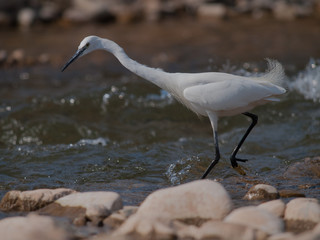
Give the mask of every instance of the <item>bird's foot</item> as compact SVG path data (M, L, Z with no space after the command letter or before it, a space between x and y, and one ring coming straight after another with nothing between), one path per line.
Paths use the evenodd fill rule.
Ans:
M235 156L231 156L230 160L231 162L231 164L233 168L237 168L238 167L238 163L236 162L247 162L248 160L249 159L244 159L236 158Z

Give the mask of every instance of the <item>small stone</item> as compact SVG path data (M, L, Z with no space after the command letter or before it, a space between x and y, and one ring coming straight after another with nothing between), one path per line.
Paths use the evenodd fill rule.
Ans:
M0 203L0 209L3 211L34 211L39 209L51 203L60 198L75 192L74 190L62 188L57 189L42 189L27 191L10 191L5 194Z
M285 212L284 218L287 220L297 220L308 221L316 223L320 222L320 206L318 200L314 198L297 198L288 202Z
M304 159L303 162L297 162L291 165L288 168L284 174L284 177L289 178L289 179L293 177L320 177L320 157L317 156L317 157L310 158L310 157Z
M271 200L279 198L279 193L276 188L270 185L264 184L258 184L250 188L246 195L244 197L245 200Z
M54 220L50 217L44 216L39 216L34 214L30 214L26 217L10 217L0 220L0 225L1 239L20 240L24 240L28 239L37 240L45 239L50 240L66 240L71 239L69 235L63 228L59 227Z
M278 199L279 200L274 200L263 203L259 205L258 206L258 207L266 210L270 212L279 217L283 217L286 205L285 204L282 200Z
M233 211L226 217L224 221L230 223L234 223L239 224L250 227L256 229L258 229L268 234L275 234L280 233L284 231L284 223L280 218L269 212L263 209L257 207L251 206L247 207L242 207L237 209Z

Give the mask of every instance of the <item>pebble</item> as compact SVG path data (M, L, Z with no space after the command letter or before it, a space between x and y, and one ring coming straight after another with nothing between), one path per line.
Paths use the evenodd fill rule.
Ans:
M279 198L279 194L278 190L274 187L270 185L264 184L258 184L250 188L246 195L244 197L245 200L271 200Z
M35 214L30 214L25 217L20 216L16 217L10 217L0 220L0 225L1 239L12 240L27 240L25 239L40 240L46 239L49 240L66 240L71 239L68 233L62 227L58 227L56 222L51 217L43 216L39 216Z
M239 224L260 230L270 235L280 233L284 231L284 222L280 218L264 209L253 206L249 206L247 207L242 207L237 209L233 211L226 217L224 221L230 223L234 223Z
M196 181L169 188L159 190L154 192L147 197L138 209L137 213L133 215L117 230L115 234L121 235L133 233L137 233L143 236L149 236L155 233L167 236L172 236L176 232L172 228L172 221L177 219L182 220L197 220L202 219L206 220L210 219L221 220L231 211L233 204L228 194L221 184L210 180L198 180Z
M258 208L260 208L266 210L275 215L279 217L283 217L284 216L284 212L286 207L285 203L282 200L278 199L276 200L274 200L263 203L259 205L258 204Z
M3 211L34 211L39 209L51 203L60 198L75 192L74 190L62 188L56 189L42 189L27 191L15 191L17 190L7 192L0 202L0 209Z

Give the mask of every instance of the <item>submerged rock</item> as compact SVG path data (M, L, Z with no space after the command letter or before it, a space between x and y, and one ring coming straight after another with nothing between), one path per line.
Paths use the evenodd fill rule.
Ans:
M280 195L279 194L278 190L274 187L270 185L264 184L258 184L250 188L246 195L245 194L244 199L249 200L270 200L279 198Z
M260 230L270 235L280 233L284 231L284 222L280 218L266 210L252 206L247 207L242 207L237 209L233 211L226 217L224 221L228 223L234 223L239 224Z
M40 189L28 191L15 191L17 190L7 192L0 202L0 209L3 211L34 211L39 209L51 203L60 198L75 192L75 190L62 188L56 189Z

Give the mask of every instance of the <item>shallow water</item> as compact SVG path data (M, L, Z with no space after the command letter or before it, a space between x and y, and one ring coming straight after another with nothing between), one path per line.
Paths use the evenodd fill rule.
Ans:
M138 204L151 192L157 189L199 179L214 156L214 148L210 124L206 118L200 119L173 99L168 93L126 71L111 57L106 61L103 54L99 53L88 59L88 65L85 65L86 60L79 60L61 75L60 68L76 48L80 38L75 40L74 46L60 57L50 66L19 67L0 70L1 81L0 126L0 196L12 189L24 190L65 187L83 191L108 190L119 192L123 198L125 204ZM248 188L257 183L268 183L280 189L290 189L304 193L310 197L320 198L319 177L312 174L294 175L287 174L287 169L307 157L319 156L320 130L320 61L310 56L301 69L301 59L297 59L295 63L284 62L288 75L283 85L290 91L280 101L256 108L253 112L259 116L259 122L247 139L238 156L250 160L241 164L247 175L243 176L230 167L229 156L250 123L249 119L243 116L223 118L219 121L220 146L222 158L208 177L223 183L235 200L240 202ZM158 63L169 70L224 71L247 76L262 74L267 66L264 62L255 60L256 56L247 57L252 61L239 64L227 60L203 59L197 53L198 61L191 55L177 63L181 55L160 53L152 64ZM171 44L177 48L176 52L187 50L187 46L178 46ZM106 62L112 62L107 68L99 68ZM202 45L193 44L194 49L202 49ZM140 59L147 59L146 54L141 53ZM152 52L151 47L146 46L146 52ZM9 36L14 37L16 33L10 32ZM242 55L234 59L243 59ZM103 31L99 28L96 32Z

